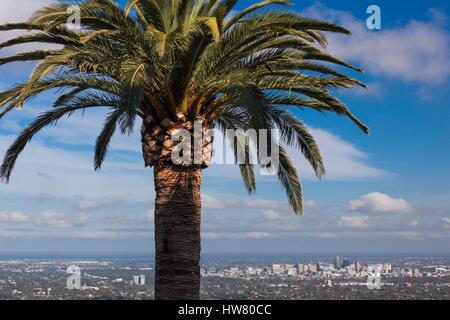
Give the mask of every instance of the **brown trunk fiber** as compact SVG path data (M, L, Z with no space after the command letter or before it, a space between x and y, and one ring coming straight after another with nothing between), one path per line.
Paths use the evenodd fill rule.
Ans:
M200 251L201 247L200 238L201 204L200 186L201 182L201 170L200 166L182 167L167 165L161 167L155 166L154 173L156 196L155 219L155 242L156 256L155 279L155 298L159 300L190 299L199 299L200 289Z

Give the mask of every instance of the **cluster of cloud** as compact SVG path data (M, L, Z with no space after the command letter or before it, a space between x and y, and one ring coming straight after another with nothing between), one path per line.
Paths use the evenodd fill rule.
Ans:
M44 6L54 2L50 0L17 0L15 1L0 1L0 24L12 23L16 23L23 22L28 20L32 14ZM0 32L0 42L8 40L24 33L23 31L10 31L6 32ZM27 44L18 46L18 49L23 50L35 50L37 45ZM17 49L13 50L17 52Z
M25 21L37 10L44 6L54 2L50 0L18 0L14 1L0 1L0 23L8 23L21 22Z
M359 150L356 146L327 130L316 128L311 128L311 131L316 140L321 151L327 172L326 180L371 180L386 177L389 173L370 164L369 157L364 151ZM298 151L292 150L291 154L303 175L309 178L314 178L314 173L309 165L304 158Z
M88 211L120 204L123 200L122 198L116 197L104 197L106 198L102 198L94 200L82 200L77 203L77 209L84 211Z
M398 199L393 198L386 194L378 192L373 192L362 196L358 199L350 201L349 204L349 209L353 211L365 212L369 213L380 214L405 213L410 213L415 210L413 206L405 200L400 198Z
M286 203L272 200L213 196L204 193L204 213L202 231L203 238L209 241L255 239L370 239L378 240L397 239L432 240L449 239L450 213L414 205L404 199L392 197L381 192L373 192L349 201L346 206L338 205L320 205L312 201L305 201L306 213L304 217L295 216ZM0 237L34 238L133 239L152 239L154 214L153 209L139 212L129 212L129 208L134 206L143 207L144 203L134 204L123 199L98 198L89 200L83 199L74 200L74 214L63 213L56 210L46 210L34 214L14 211L0 211ZM111 203L122 203L111 211ZM87 211L78 211L79 207L84 207Z
M205 209L214 209L237 208L246 208L257 209L278 208L280 204L276 201L263 199L257 199L248 197L244 199L228 196L213 196L209 194L202 194L202 204Z
M442 219L441 217L441 222L443 227L449 229L450 229L450 217L443 217Z
M134 240L132 239L144 240L152 237L153 223L154 216L153 209L140 212L128 212L127 208L122 211L118 208L111 210L111 203L121 203L124 207L137 206L138 208L143 205L138 202L128 203L123 199L115 199L101 198L88 200L73 198L73 211L69 213L52 209L40 211L32 211L26 212L4 210L0 212L0 238L33 239L58 239L62 238L87 239L121 239ZM80 206L85 208L85 211L79 211ZM67 203L71 201L64 199Z
M256 239L269 238L273 237L273 234L269 232L204 232L203 234L202 232L202 237L207 240L228 239L236 240L237 239Z
M25 213L21 212L9 211L3 211L1 212L0 213L0 222L24 222L28 221L29 217Z
M0 24L24 22L28 20L33 13L44 6L55 2L51 0L16 0L14 1L0 1ZM30 69L35 64L32 62L17 62L1 66L0 72L3 77L0 81L0 91L7 88L12 84L8 81L21 82L26 80ZM24 52L43 49L52 49L60 47L59 45L53 45L45 43L27 43L4 48L0 49L0 56L8 56L13 55L19 52ZM31 31L15 30L14 31L0 32L0 43L19 36L29 33ZM3 78L6 76L8 77L7 79Z
M293 215L286 204L276 202L272 202L265 206L255 206L249 210L245 219L237 215L232 214L239 203L241 208L249 207L245 200L227 201L219 208L215 206L206 211L204 222L204 229L209 239L239 239L245 237L250 238L249 233L260 234L265 238L318 238L325 239L336 238L411 239L442 239L449 238L450 218L442 215L449 215L447 211L443 212L434 208L414 205L402 198L395 198L380 192L371 192L360 197L349 201L346 206L335 205L331 206L321 206L311 201L306 202L307 214L300 218ZM228 210L232 215L224 216L223 210Z
M338 227L353 228L366 228L370 226L369 221L370 217L368 216L344 216L343 218L342 216L338 222Z
M10 184L0 184L0 192L6 194L36 195L41 193L61 197L83 196L85 198L108 198L107 202L126 195L135 200L148 199L152 197L151 171L145 169L139 156L133 153L135 157L121 158L110 157L102 170L94 174L92 149L86 150L61 146L51 145L51 139L42 140L38 138L30 143L20 156L16 164ZM0 134L0 156L3 154L16 137L12 135L4 135ZM91 203L85 203L81 206L89 206L96 205Z
M66 215L50 210L39 214L35 220L36 224L41 224L48 227L61 229L62 228L71 228L78 227L86 225L89 220L89 214L82 212L76 215Z
M85 226L89 220L89 215L83 212L75 215L69 215L60 213L53 210L48 210L41 213L35 214L29 214L24 212L6 211L0 212L0 223L17 224L24 224L38 226L44 226L48 227L61 229L78 227Z
M302 12L309 16L316 17L339 22L353 32L352 38L331 35L329 41L329 51L342 58L359 64L371 74L388 77L414 83L430 85L441 84L447 81L450 76L450 36L445 27L445 15L437 9L431 9L429 13L430 21L421 21L411 20L406 25L389 28L382 27L380 31L372 31L366 28L366 21L358 19L349 12L332 9L320 3L316 3Z

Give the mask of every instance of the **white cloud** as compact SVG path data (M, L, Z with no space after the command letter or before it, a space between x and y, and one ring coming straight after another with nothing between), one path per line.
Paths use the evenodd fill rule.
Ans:
M54 2L50 0L15 0L13 1L0 1L0 24L23 22L28 20L33 13L44 6ZM0 32L0 42L4 41L21 34L25 31L9 31L7 32ZM23 49L35 49L37 45L27 45L25 46L19 46Z
M202 206L203 208L212 209L221 209L225 208L225 203L223 203L222 199L218 199L207 194L202 194Z
M267 210L263 210L262 213L265 218L269 220L276 220L280 218L281 216L281 215L278 211L271 209L265 209Z
M429 84L439 84L445 82L450 76L450 36L443 24L443 14L436 10L430 10L430 21L420 21L412 20L403 26L392 28L383 28L377 32L367 30L365 20L359 20L350 13L331 9L319 3L306 9L304 13L309 16L322 18L339 22L352 31L353 37L330 35L329 50L335 55L362 65L367 70L372 74L383 75L409 82L413 82Z
M261 199L257 199L249 197L245 198L238 198L230 196L221 196L223 197L216 196L212 196L208 194L202 194L202 204L203 208L210 209L240 208L259 209L266 209L270 208L273 209L281 207L280 203L272 200Z
M0 213L0 222L10 222L15 223L22 222L26 222L29 220L29 216L22 212L10 211L3 211L1 212Z
M368 161L368 155L340 137L324 129L311 128L311 132L316 139L322 154L327 172L326 180L347 180L374 179L386 176L388 173L369 164ZM291 154L296 162L300 167L300 172L310 178L314 178L314 174L309 164L298 151L291 150Z
M202 234L202 238L205 239L213 240L220 239L256 239L269 238L273 237L273 234L269 232L205 232L203 233Z
M251 238L256 239L265 238L269 238L273 236L272 233L268 232L246 232L248 233L243 233L241 236L244 238Z
M43 6L55 2L50 0L16 0L12 1L0 1L0 24L17 22L21 22L26 20L37 10Z
M82 200L78 202L76 206L79 210L86 211L94 210L110 206L119 204L123 201L121 198L117 197L106 197L101 199L93 200Z
M253 208L257 209L262 208L277 208L280 206L278 202L270 200L260 199L255 199L249 198L251 199L247 199L244 204L246 208Z
M416 220L413 220L409 222L409 225L412 227L416 227L420 225L420 222Z
M270 221L271 220L289 219L293 217L297 217L293 214L291 207L286 203L280 203L273 201L261 201L260 206L254 207L246 205L246 207L250 208L261 209L262 216ZM311 212L316 212L320 209L320 205L311 200L305 200L303 206L305 211L305 215Z
M144 212L145 213L138 214L130 213L126 211L120 211L108 212L102 215L100 219L96 222L100 222L99 227L104 226L103 222L109 225L124 226L137 226L145 228L151 228L154 221L154 209L152 209Z
M320 205L315 202L311 200L308 200L304 201L304 202L303 206L305 210L316 210L320 209Z
M49 139L55 143L72 146L93 146L97 137L100 133L103 124L109 111L105 109L97 109L95 110L88 110L84 112L80 112L60 121L57 126L48 127L41 131L39 136L42 140ZM142 149L140 139L140 130L136 129L131 136L125 135L121 135L118 130L114 136L110 144L110 150L115 151L123 151L141 153ZM35 105L29 105L28 111L33 118L37 114L30 109L37 109Z
M413 240L421 238L423 235L421 233L412 231L401 231L396 233L398 234L396 235L403 237L403 238Z
M348 205L349 209L353 211L367 212L376 214L391 213L410 213L415 211L414 207L404 199L398 198L399 199L392 198L388 195L383 193L377 192L373 192L362 196L358 199L350 201Z
M125 240L136 239L150 239L152 235L147 232L139 232L127 230L68 230L60 231L55 229L50 231L31 229L29 230L0 230L0 238L9 238L34 239L38 238L57 239L65 239L69 238L80 239L121 239Z
M146 222L154 222L154 210L152 210L154 209L150 210L140 216L140 220Z
M345 217L341 217L338 223L338 226L346 228L365 228L369 227L369 216L343 216Z
M95 172L93 168L93 151L66 150L54 146L50 147L38 138L28 145L19 157L12 175L10 185L0 184L0 192L7 194L36 195L36 193L44 193L50 195L63 197L80 196L87 199L104 197L108 199L126 197L131 200L150 199L153 192L151 181L152 171L144 168L140 157L116 160L112 156L106 160L101 171ZM15 138L14 136L0 136L0 154L3 155L7 148ZM55 179L46 179L42 177L43 174Z
M215 240L220 238L222 236L218 233L214 232L203 232L201 235L202 239L207 240Z
M283 205L275 209L269 208L258 210L252 214L247 215L245 219L238 215L215 215L205 214L203 228L208 239L238 239L249 233L261 234L279 239L335 238L344 239L406 239L425 240L433 238L449 239L450 218L441 216L442 212L437 212L431 208L423 207L414 207L405 200L401 199L396 199L381 193L371 193L349 203L348 210L362 212L366 214L353 215L340 205L326 205L320 206L316 203L311 203L315 209L313 213L300 217L293 215L287 210L283 210ZM428 213L424 216L419 209L424 209ZM390 214L388 213L410 213L408 214Z
M445 228L449 228L450 230L450 218L448 217L443 217L441 220L442 224Z
M54 228L70 228L82 226L86 224L89 219L89 215L85 213L81 213L74 216L70 216L59 213L52 210L50 210L42 213L34 219L34 223L43 225Z
M102 214L101 221L107 224L114 225L127 225L133 222L135 222L130 219L131 218L130 216L124 213L118 212L110 212L112 213L107 213L103 215Z

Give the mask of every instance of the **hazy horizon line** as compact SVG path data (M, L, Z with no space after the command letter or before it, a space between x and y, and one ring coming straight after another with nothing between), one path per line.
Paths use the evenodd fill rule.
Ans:
M230 251L228 252L206 252L202 253L202 257L215 256L223 256L227 257L234 256L239 257L246 256L255 257L259 256L264 257L269 257L276 256L280 257L303 256L399 256L424 256L428 257L437 256L450 256L450 252L439 251L433 252L408 251L388 252L375 252L350 251L320 252L234 252ZM133 256L154 255L155 253L151 251L128 252L122 251L118 252L114 251L0 251L0 256L24 256L28 255L43 256L64 256L75 255L96 256Z

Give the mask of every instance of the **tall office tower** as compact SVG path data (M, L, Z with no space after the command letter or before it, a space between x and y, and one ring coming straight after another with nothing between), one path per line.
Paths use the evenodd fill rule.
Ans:
M384 263L383 266L383 273L391 273L392 269L392 265L388 263Z
M342 261L340 256L336 256L334 260L334 266L336 270L338 270L342 268Z
M316 270L317 272L322 271L322 269L320 263L318 263L320 262L316 263Z
M139 285L139 279L140 281L139 276L133 276L133 282L135 285Z
M140 275L139 280L139 284L141 285L145 285L145 275Z
M307 273L309 270L309 265L308 264L304 264L303 267L303 273Z

